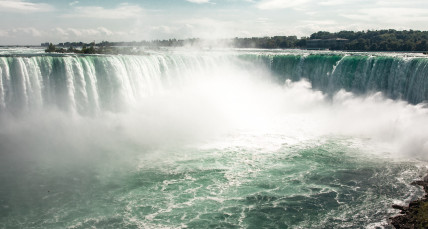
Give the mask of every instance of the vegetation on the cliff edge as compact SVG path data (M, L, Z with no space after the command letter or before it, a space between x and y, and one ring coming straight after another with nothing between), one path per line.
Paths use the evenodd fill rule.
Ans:
M417 218L420 223L421 226L425 226L425 228L428 228L428 201L426 202L422 202L419 209L418 213Z
M223 39L208 42L205 40L195 38L180 40L175 39L132 42L112 42L104 41L97 44L94 42L88 44L81 42L72 42L60 43L56 46L51 43L44 43L43 46L47 46L46 52L98 54L132 53L133 49L118 49L115 47L133 47L137 46L156 47L206 46L204 47L223 46L241 48L288 49L298 48L300 49L313 48L308 44L314 44L314 41L321 40L327 40L331 41L338 40L342 40L343 44L338 46L333 43L317 47L315 43L315 48L323 49L353 51L393 51L422 52L426 53L428 50L428 31L421 31L409 30L399 31L391 30L357 31L359 32L349 31L342 31L333 33L322 31L313 34L309 37L303 37L299 39L295 36L284 36L262 37Z
M425 189L426 195L421 199L410 202L408 206L404 206L394 205L391 207L401 210L401 215L396 216L391 218L391 224L396 228L406 228L419 229L428 228L428 175L421 181L417 181L412 184L417 185L421 185Z
M65 53L86 54L128 54L132 55L137 54L144 54L144 52L138 49L136 49L132 47L128 47L106 46L101 46L94 43L96 42L93 42L89 44L83 44L81 48L70 46L67 48L62 47L58 47L50 42L47 49L45 49L45 52L50 53Z
M343 31L335 33L325 32L318 32L311 35L309 39L329 39L338 38L347 39L350 41L345 45L344 50L373 51L428 51L428 31L417 31L411 30L407 31L385 30L381 30L369 31L371 30L363 32Z
M344 46L337 46L333 43L330 47L324 47L332 50L365 51L421 51L423 52L428 50L428 31L422 31L408 30L400 31L389 29L391 30L357 31L359 32L349 31L342 31L333 33L322 31L313 34L309 37L303 37L299 39L295 36L281 36L257 38L236 38L232 41L233 46L245 48L249 47L260 48L306 48L308 41L311 41L319 39L323 40L346 39Z

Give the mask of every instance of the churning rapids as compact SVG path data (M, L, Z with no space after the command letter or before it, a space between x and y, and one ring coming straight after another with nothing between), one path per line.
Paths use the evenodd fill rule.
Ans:
M399 213L390 206L414 199L422 195L422 189L408 184L426 173L428 157L428 110L423 102L428 100L428 58L411 54L382 54L294 51L241 50L216 50L206 51L174 50L152 51L140 56L114 55L46 55L37 50L19 49L2 49L0 53L0 228L362 228L388 227L388 218Z

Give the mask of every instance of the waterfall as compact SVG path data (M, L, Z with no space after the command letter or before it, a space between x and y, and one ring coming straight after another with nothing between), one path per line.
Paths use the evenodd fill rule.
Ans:
M415 55L335 53L302 51L230 50L153 50L144 55L92 55L29 53L24 48L21 54L0 55L0 228L122 228L202 228L206 227L255 228L337 228L354 226L360 228L389 227L387 219L397 213L390 206L424 195L422 190L410 184L428 169L428 110L424 104L412 105L407 102L418 103L427 99L427 58Z
M311 82L313 88L321 90L327 93L334 93L342 89L359 94L363 94L373 92L381 92L393 99L402 99L414 104L426 101L428 98L428 58L413 57L376 56L366 55L347 55L325 54L313 54L309 55L272 55L271 68L281 80L287 79L298 80L305 78Z
M0 110L17 113L50 107L56 107L72 113L93 114L101 110L120 111L136 104L139 99L162 92L165 88L184 80L190 76L194 76L199 72L206 72L213 68L226 59L221 57L209 55L200 56L182 55L153 54L141 56L124 56L120 55L104 56L86 56L72 55L60 56L56 55L12 56L0 56Z
M0 109L7 112L18 113L46 107L56 107L72 113L95 114L103 110L118 111L134 106L142 98L164 91L166 87L171 87L182 82L210 72L223 63L231 63L245 69L248 65L265 66L283 83L287 78L296 81L306 78L311 82L313 88L331 94L343 89L358 94L381 92L393 99L401 99L416 104L428 100L428 59L420 57L354 54L310 53L273 54L269 53L198 53L180 54L164 52L138 56L116 55L40 55L18 56L6 55L0 56Z

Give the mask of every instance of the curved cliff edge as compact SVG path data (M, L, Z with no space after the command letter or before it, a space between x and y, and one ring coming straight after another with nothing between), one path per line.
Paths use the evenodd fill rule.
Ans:
M401 210L400 215L395 216L390 218L391 220L391 224L396 228L407 228L411 229L422 228L428 228L428 175L426 175L422 181L416 181L411 183L414 185L422 185L425 191L425 196L420 199L410 202L408 206L392 205L392 207L396 209Z

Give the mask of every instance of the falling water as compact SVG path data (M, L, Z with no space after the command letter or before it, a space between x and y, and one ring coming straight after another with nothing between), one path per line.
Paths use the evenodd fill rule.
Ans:
M233 50L214 51L167 50L149 52L145 55L49 55L34 53L9 54L3 50L0 63L0 228L205 228L209 227L248 228L318 228L387 227L389 217L397 213L390 205L414 199L422 194L422 190L409 184L426 172L428 149L428 112L423 103L427 98L428 59L417 55L401 54L366 54L295 51Z

